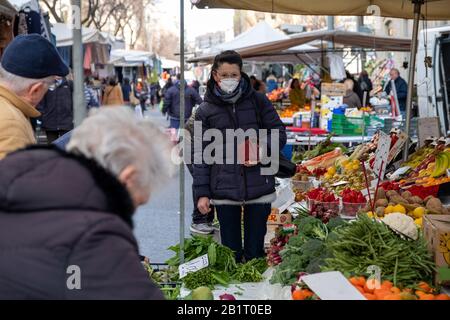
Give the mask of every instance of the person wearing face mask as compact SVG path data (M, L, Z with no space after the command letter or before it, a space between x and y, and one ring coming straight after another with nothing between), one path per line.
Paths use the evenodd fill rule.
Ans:
M273 106L264 94L255 91L251 86L250 79L242 70L243 63L240 55L234 51L225 51L215 57L204 100L195 113L195 120L201 122L204 134L208 129L220 130L223 138L222 146L224 158L212 163L203 157L210 142L205 140L194 131L194 146L193 187L198 209L203 214L208 214L211 210L210 205L214 203L220 225L221 243L235 251L237 261L248 260L265 256L264 249L264 238L267 230L266 226L268 217L271 211L271 203L276 199L275 186L275 179L273 175L263 175L261 164L257 161L247 161L247 157L242 161L237 159L238 149L235 139L228 140L226 131L237 132L250 129L258 130L263 129L268 129L268 149L277 148L270 143L277 143L280 151L286 143L286 134L284 126ZM242 246L241 227L241 215L243 211L244 225L244 246ZM234 149L234 158L230 160L227 150L231 144ZM278 132L278 140L271 142L273 134L275 139ZM203 148L194 148L199 145Z
M47 142L49 145L69 131L73 129L73 101L72 97L73 91L73 82L64 77L56 80L55 84L55 88L51 88L46 94L37 109L41 112L42 129L46 132Z
M55 78L67 76L69 69L60 56L54 45L39 34L17 36L4 51L0 65L0 159L4 158L8 153L24 147L27 145L36 143L34 132L30 122L30 118L38 118L40 114L36 107L50 87L54 86Z
M62 300L67 299L163 299L163 295L141 264L137 242L133 234L133 215L137 208L149 201L151 194L163 185L175 168L170 160L171 145L168 138L155 122L137 119L128 107L97 108L75 129L65 151L53 146L33 146L10 154L0 162L0 241L2 256L0 263L0 299Z

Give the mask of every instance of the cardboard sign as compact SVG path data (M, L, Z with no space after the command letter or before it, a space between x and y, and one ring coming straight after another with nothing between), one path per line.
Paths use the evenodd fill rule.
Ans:
M418 121L418 131L419 147L423 146L426 139L431 136L435 137L439 137L440 135L440 125L439 118L437 117L430 117L426 118L419 118Z
M345 96L346 90L346 86L342 83L322 83L321 86L321 94L324 95L331 97L334 96Z
M341 272L334 271L332 272L325 272L302 276L301 279L321 300L367 300L344 276Z
M389 164L393 159L395 159L397 156L401 151L407 139L409 139L408 135L402 131L397 134L398 139L394 146L391 149L389 153L388 160L387 160Z
M380 179L383 179L388 160L389 153L390 149L391 140L390 136L385 133L381 131L379 133L379 138L376 152L375 156L375 160L373 169L373 173ZM381 169L381 173L379 177L377 176L380 172Z
M208 266L209 264L208 255L206 254L204 255L199 257L186 263L180 265L179 268L179 277L180 279L185 277L188 273L195 272L204 268Z

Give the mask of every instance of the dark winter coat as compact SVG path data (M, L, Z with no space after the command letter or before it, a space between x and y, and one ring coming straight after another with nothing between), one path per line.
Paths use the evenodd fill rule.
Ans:
M408 90L408 86L405 80L399 76L395 81L396 92L400 111L405 111L406 109L406 102ZM391 81L389 81L385 89L385 93L390 94L391 92Z
M258 107L263 129L268 129L270 134L270 129L279 129L279 150L283 148L287 140L284 126L273 106L264 94L255 92L247 75L243 74L243 78L248 82L247 89L234 105L222 101L213 91L215 85L214 81L209 81L205 97L205 101L201 104L196 112L195 119L202 122L202 127L204 131L211 128L218 129L222 132L226 144L225 133L226 129L259 129L256 107ZM273 193L275 189L275 180L274 176L261 175L261 165L246 167L235 162L235 164L215 164L211 165L194 163L194 190L196 198L203 197L220 200L246 201L255 199ZM195 158L201 155L195 149ZM204 142L203 147L204 148L211 142ZM235 157L237 152L235 146ZM226 155L224 150L224 160ZM197 140L198 136L193 138Z
M160 290L151 282L139 259L137 243L132 233L131 217L134 211L130 196L124 186L112 175L91 160L49 147L30 147L29 149L12 153L0 162L0 299L163 299ZM67 283L76 283L69 277L75 274L67 271L69 266L78 266L81 273L80 281L81 289L68 289Z
M178 119L180 118L180 84L178 83L171 87L165 92L164 97L164 102L162 111L165 115L167 112L170 117ZM198 104L202 104L202 100L199 94L192 88L186 85L185 90L185 122L191 116L193 107Z
M73 83L64 79L62 83L52 91L48 91L39 105L38 109L42 114L41 121L42 119L42 128L45 130L69 130L73 129L73 103L72 99L73 87Z

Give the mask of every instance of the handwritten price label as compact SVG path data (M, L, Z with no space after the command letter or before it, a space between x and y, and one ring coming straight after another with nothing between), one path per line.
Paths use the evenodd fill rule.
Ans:
M179 268L179 273L180 279L184 278L188 273L195 272L204 268L208 266L209 264L208 255L206 254L204 255L199 257L193 260L186 263L180 265Z

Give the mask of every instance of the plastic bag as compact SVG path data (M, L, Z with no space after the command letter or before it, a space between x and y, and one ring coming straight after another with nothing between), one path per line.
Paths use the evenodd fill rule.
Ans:
M346 74L342 56L330 53L329 52L327 56L329 60L330 70L330 75L333 80L341 80L346 78Z

